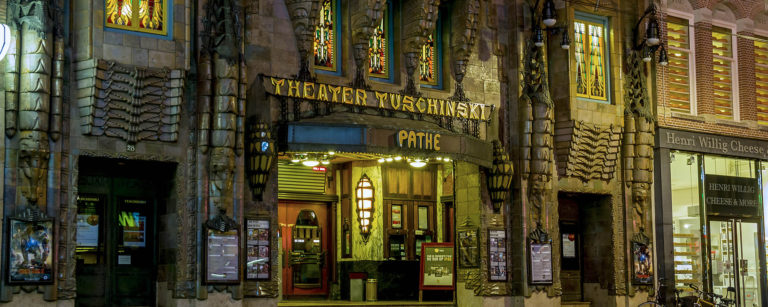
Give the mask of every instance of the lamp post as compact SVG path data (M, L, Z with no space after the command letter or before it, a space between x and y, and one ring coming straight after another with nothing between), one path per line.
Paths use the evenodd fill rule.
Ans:
M537 1L531 9L531 14L533 21L533 42L536 47L544 47L544 36L543 32L546 32L554 34L561 32L562 36L561 44L560 45L562 49L567 50L570 46L570 41L568 34L567 26L555 27L554 26L557 22L556 16L557 16L556 8L553 0L543 0L545 1L542 8L540 16L537 14L540 1ZM538 23L543 23L545 27L539 27Z
M644 62L652 62L654 53L658 50L659 51L658 64L665 67L668 63L668 58L665 46L661 41L660 37L659 22L656 17L657 9L655 4L652 4L643 14L638 20L633 32L634 36L634 42L638 41L640 31L639 28L644 19L648 18L648 20L645 31L645 38L633 46L634 51L644 53L642 58Z
M254 199L262 200L263 192L266 185L275 155L275 150L274 141L271 137L268 125L261 122L250 121L248 126L249 130L248 135L249 141L246 174L249 180L250 186Z
M490 195L493 204L494 212L499 212L501 207L508 196L513 174L513 165L500 142L497 140L493 142L494 148L494 159L493 164L488 181Z

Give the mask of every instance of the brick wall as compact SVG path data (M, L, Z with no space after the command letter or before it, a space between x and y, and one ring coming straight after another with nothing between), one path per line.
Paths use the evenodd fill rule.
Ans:
M713 89L713 73L712 36L711 31L712 27L711 23L705 22L696 22L693 32L695 51L694 61L696 72L695 81L697 93L696 101L699 115L708 114L715 114L714 110Z
M738 91L740 115L740 121L757 121L756 110L755 72L754 44L753 40L743 37L744 36L754 37L754 33L743 31L738 33L740 36L736 37L737 41L738 71L738 86L734 89Z

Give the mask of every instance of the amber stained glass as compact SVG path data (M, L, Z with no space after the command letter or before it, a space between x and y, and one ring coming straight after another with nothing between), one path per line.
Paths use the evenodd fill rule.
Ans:
M716 116L726 119L733 119L733 87L732 65L733 61L732 54L732 43L730 30L721 28L713 27L712 34L713 58L713 69L714 73L713 78L714 106Z
M156 30L161 30L163 27L163 13L162 0L140 0L139 11L139 27L142 28Z
M429 35L427 41L422 47L419 61L420 77L420 81L424 84L434 85L437 84L436 67L437 54L436 53L436 43L435 39L436 35L432 34L434 35Z
M576 92L577 96L594 99L603 100L607 100L607 79L606 68L604 27L599 24L582 21L578 21L574 23L575 49L576 71Z
M585 45L586 37L585 24L577 21L574 25L575 31L575 48L576 70L577 74L576 79L576 89L577 95L587 97L587 84L588 76L585 57L586 51Z
M319 22L315 28L314 41L314 66L318 69L329 70L336 71L336 66L335 54L336 46L336 39L334 31L336 27L334 14L336 13L335 0L324 0L320 11Z
M755 76L756 98L757 119L759 124L764 125L768 125L768 40L762 38L754 42L755 64Z
M132 17L133 15L132 4L132 0L107 0L106 5L106 20L107 24L119 25L124 26L131 26Z
M375 29L374 33L369 40L369 72L372 76L382 78L387 78L389 73L387 68L388 62L388 58L387 41L388 37L387 28L388 10L385 10L383 18L379 24Z
M667 35L669 51L668 54L669 61L668 68L668 105L671 110L676 112L687 113L691 113L690 72L690 59L689 61L690 50L688 20L677 20L670 17L670 21L667 24Z

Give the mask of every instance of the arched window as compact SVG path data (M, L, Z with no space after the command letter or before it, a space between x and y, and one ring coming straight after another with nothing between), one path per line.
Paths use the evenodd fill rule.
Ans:
M428 38L427 42L422 47L419 59L419 75L420 85L423 87L434 88L438 89L442 88L442 39L441 22L438 14L438 20L434 31Z
M107 28L134 31L165 36L170 34L168 20L172 20L169 15L170 10L168 0L105 0L105 24Z
M318 23L315 28L313 53L314 57L313 65L316 70L330 72L340 74L340 66L338 63L341 58L340 53L339 43L341 25L340 24L340 17L339 0L323 0Z
M391 73L393 66L392 56L393 52L393 27L393 7L391 1L387 1L387 7L384 11L380 24L376 28L373 34L369 40L369 66L368 73L371 78L378 81L389 82L394 82L394 74Z

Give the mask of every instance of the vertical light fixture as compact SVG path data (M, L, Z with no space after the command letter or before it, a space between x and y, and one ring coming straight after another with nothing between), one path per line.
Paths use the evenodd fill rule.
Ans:
M492 168L488 180L489 190L494 209L494 212L499 212L501 207L508 196L513 174L513 164L500 142L497 140L493 142L494 146L494 159Z
M254 199L261 200L266 183L268 179L276 151L275 152L274 140L272 140L268 125L264 123L258 122L251 120L248 125L248 149L246 163L246 175L250 184L251 191Z
M368 176L364 174L359 181L356 188L357 215L359 223L361 235L364 242L367 242L372 228L374 196L374 188L372 182Z

